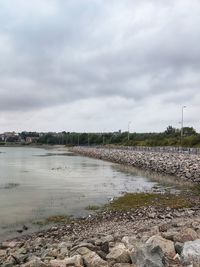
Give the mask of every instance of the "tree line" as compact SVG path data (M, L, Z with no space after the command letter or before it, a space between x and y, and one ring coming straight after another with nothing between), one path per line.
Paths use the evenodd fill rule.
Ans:
M169 125L164 132L156 133L133 133L123 132L91 133L82 133L72 132L50 133L24 132L18 133L18 140L16 136L8 138L7 142L14 143L20 142L26 144L27 138L32 138L32 142L37 144L58 145L75 146L79 145L83 146L90 145L111 145L144 146L175 146L196 147L200 147L200 134L192 127L184 127L183 132L182 141L181 138L181 131ZM2 145L5 143L1 142L0 144Z
M158 133L130 133L128 138L128 132L104 133L85 133L67 132L63 132L59 134L55 135L55 134L48 133L40 137L37 142L43 144L60 144L72 146L77 145L107 145L111 144L116 145L142 146L179 146L181 145L187 147L200 147L200 136L193 127L184 127L183 132L182 143L181 140L181 133L180 129L173 128L172 126L168 126L164 132Z

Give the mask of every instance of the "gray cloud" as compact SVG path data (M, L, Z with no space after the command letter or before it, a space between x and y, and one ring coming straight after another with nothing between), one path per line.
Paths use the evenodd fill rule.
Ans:
M20 112L20 118L26 118L25 112L36 118L39 111L44 112L44 117L37 127L44 125L44 120L52 116L50 110L54 110L54 115L60 109L74 113L74 124L70 123L70 129L83 130L86 126L92 129L108 127L103 115L107 112L114 117L118 114L120 120L138 112L143 116L140 107L148 110L148 121L145 127L138 121L143 120L137 116L135 124L141 130L162 129L164 124L170 123L170 118L164 114L162 107L178 110L182 104L188 103L196 111L200 112L196 99L200 96L199 92L200 50L199 46L200 34L200 2L196 0L191 1L181 0L163 2L155 0L148 1L128 0L123 1L117 0L106 1L102 0L73 0L35 0L34 3L24 0L8 0L0 2L0 110L5 118L3 129L12 128L13 123L12 114ZM91 106L88 110L93 127L86 124L88 113L81 117L80 102ZM113 114L113 105L109 104L112 99L117 99L118 109ZM188 122L197 122L197 115L191 114ZM113 128L126 127L122 124L112 121ZM101 126L95 125L95 115L99 118ZM22 123L21 127L31 128L31 124ZM165 118L163 122L157 115L157 111ZM43 130L47 130L53 126L47 124ZM107 103L108 107L105 108L102 102ZM178 111L175 120L178 120L179 115ZM156 111L152 106L156 105ZM101 112L102 117L98 117ZM77 128L77 124L82 126Z

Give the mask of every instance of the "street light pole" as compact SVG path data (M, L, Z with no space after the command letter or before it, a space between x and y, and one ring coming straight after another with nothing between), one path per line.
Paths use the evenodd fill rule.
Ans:
M182 147L183 137L183 133L184 135L183 130L183 125L184 115L183 117L184 113L184 108L186 108L186 106L182 106L182 111L181 124L181 145Z
M103 129L102 138L103 136L103 146L105 143L105 137L104 132L105 134L105 129Z
M79 134L78 132L78 147L80 142Z
M88 135L88 147L90 145L90 141L89 132Z
M128 124L128 142L130 138L130 132L129 134L131 121L129 121Z

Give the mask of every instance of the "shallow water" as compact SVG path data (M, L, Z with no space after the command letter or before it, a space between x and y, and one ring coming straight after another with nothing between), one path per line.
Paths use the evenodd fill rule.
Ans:
M29 224L43 218L53 215L57 215L65 214L77 216L84 216L87 212L85 208L89 205L100 205L108 202L110 198L120 195L123 191L130 192L134 192L151 190L154 186L158 184L147 175L144 176L142 172L134 169L123 168L122 166L108 162L75 155L66 149L45 149L25 147L4 147L0 149L0 163L0 239L5 239L17 234L16 230L20 228L23 224ZM32 225L31 229L35 228Z

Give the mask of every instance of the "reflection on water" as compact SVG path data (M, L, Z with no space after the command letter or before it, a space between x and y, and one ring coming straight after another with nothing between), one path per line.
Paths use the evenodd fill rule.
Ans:
M163 188L154 180L149 179L150 175L144 175L144 173L131 168L127 168L112 163L80 156L76 156L65 149L59 151L54 149L50 150L35 148L5 148L0 148L0 165L0 238L5 238L9 236L8 229L15 231L17 226L25 223L30 222L53 215L60 214L67 214L77 216L81 216L86 214L85 206L94 205L100 205L105 203L114 196L119 196L123 191L132 192L145 191L150 190L156 186Z
M77 155L72 153L68 152L70 153L49 153L38 155L34 155L37 157L43 157L58 156L75 156Z
M5 183L7 184L0 185L0 190L3 189L11 189L16 187L20 185L17 183Z

